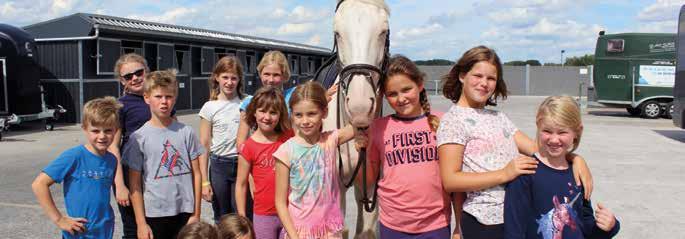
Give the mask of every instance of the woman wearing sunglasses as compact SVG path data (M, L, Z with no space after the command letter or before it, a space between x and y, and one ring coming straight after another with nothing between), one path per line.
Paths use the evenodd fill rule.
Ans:
M124 105L119 112L120 127L116 134L113 142L110 146L109 151L114 154L119 162L118 169L115 176L115 196L118 204L123 226L123 238L136 238L137 234L136 224L133 209L130 205L128 186L128 168L126 165L126 159L122 159L120 155L120 151L127 141L130 135L150 119L151 115L149 107L145 102L143 96L143 84L145 75L149 70L146 60L140 55L134 53L130 53L121 56L115 64L114 73L116 79L119 80L123 87L123 95L117 100ZM175 109L171 114L175 116Z

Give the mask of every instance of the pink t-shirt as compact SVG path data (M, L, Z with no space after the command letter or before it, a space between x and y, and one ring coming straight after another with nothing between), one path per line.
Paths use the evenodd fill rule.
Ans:
M448 226L450 222L451 206L448 194L443 191L440 175L435 133L431 131L426 116L408 119L394 116L388 116L374 120L370 127L370 138L367 157L371 162L381 160L383 175L378 184L378 195L380 211L380 220L385 226L395 230L410 233L421 233L438 229ZM432 113L440 117L443 113Z
M288 206L289 213L300 238L320 238L341 231L344 225L340 204L340 189L336 163L336 151L338 143L338 131L323 132L318 143L312 145L308 144L298 137L293 137L280 146L273 156L290 168Z

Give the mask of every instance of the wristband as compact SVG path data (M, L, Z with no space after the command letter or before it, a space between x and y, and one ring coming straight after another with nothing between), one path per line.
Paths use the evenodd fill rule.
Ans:
M210 186L211 184L211 182L209 181L203 181L202 183L202 187Z

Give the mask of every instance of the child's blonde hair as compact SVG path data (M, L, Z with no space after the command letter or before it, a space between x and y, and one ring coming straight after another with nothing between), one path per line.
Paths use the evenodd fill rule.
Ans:
M214 225L210 224L201 221L197 222L191 224L185 225L178 234L177 239L218 239L218 234L217 230Z
M151 93L152 90L160 88L164 88L173 91L176 96L178 93L178 83L176 79L176 70L164 70L162 71L157 71L151 72L145 75L144 86L144 92L147 94Z
M386 73L386 82L381 84L381 92L385 93L386 86L390 77L397 75L404 75L417 85L420 86L424 85L425 74L408 58L402 55L395 55L390 58ZM440 123L440 119L435 115L431 114L431 108L425 87L424 87L419 96L419 100L424 113L427 117L429 126L432 131L436 132Z
M303 84L298 85L291 95L289 102L288 102L291 109L292 109L294 105L302 101L310 101L319 107L319 110L326 111L328 102L326 96L326 91L323 86L319 83L315 81L309 81Z
M119 110L123 107L114 97L110 96L105 96L107 97L97 98L89 101L85 104L82 115L82 128L86 128L88 126L97 126L110 127L119 128Z
M237 214L228 214L223 216L222 216L218 224L217 223L219 238L222 239L236 239L247 236L248 238L255 239L254 231L251 222L245 217L241 216Z
M274 110L279 113L279 122L275 129L276 132L281 133L290 129L290 123L288 115L288 110L281 90L277 88L268 86L264 86L257 90L246 110L246 123L252 128L256 127L256 119L255 114L258 108L265 108Z
M569 128L575 132L576 136L573 142L573 148L568 152L570 153L574 151L578 148L580 141L583 127L581 117L580 110L576 101L571 96L550 96L542 102L538 109L536 119L536 124L539 130L541 124L546 122L557 126Z
M121 56L115 63L114 72L114 76L118 81L121 76L120 73L121 68L124 64L131 63L137 63L142 64L144 68L146 73L149 72L149 68L145 59L145 58L135 53L129 53Z
M281 69L282 76L284 81L288 81L290 77L290 67L286 56L282 52L273 50L275 51L270 51L265 54L260 61L257 67L258 72L261 73L264 68L268 65L273 64L277 64Z
M242 88L243 72L243 68L239 60L233 56L227 56L221 58L216 64L213 70L212 74L209 79L209 100L217 100L220 92L220 86L217 78L223 73L235 73L238 77L238 83L236 87L236 92L239 99L243 99Z

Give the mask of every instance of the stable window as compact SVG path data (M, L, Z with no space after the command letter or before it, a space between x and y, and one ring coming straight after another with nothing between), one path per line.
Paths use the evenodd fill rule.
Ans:
M298 56L292 55L290 55L289 58L290 58L289 62L291 70L291 75L295 75L299 74L299 65Z
M204 74L211 74L213 70L213 67L215 63L214 54L214 49L212 48L203 47L201 51L201 73Z
M255 73L255 65L256 61L255 54L254 52L249 51L246 53L246 57L245 72L247 74L251 74Z
M624 50L624 40L622 39L609 39L607 42L607 51L610 52L623 52Z
M158 69L161 70L165 70L174 68L175 55L174 46L171 44L166 44L160 43L158 46L158 56L157 61Z
M115 63L121 54L121 41L117 40L103 39L102 38L97 40L97 74L113 74Z
M143 43L138 41L128 41L122 40L121 43L121 53L122 55L131 53L135 53L142 56L143 54Z
M189 46L183 45L177 45L173 47L175 51L174 66L178 71L179 75L185 75L190 73L190 67L191 63L190 54L190 50Z
M309 69L309 73L310 73L314 74L317 69L315 65L315 60L311 59L309 60L308 61Z

